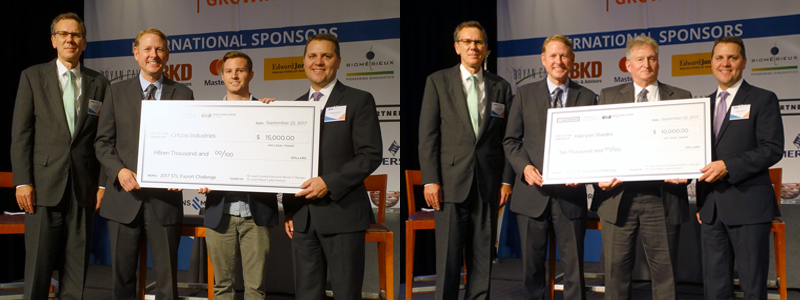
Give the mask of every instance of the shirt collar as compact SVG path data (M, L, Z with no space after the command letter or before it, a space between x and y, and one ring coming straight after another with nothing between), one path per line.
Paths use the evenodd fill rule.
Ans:
M258 100L258 98L256 98L251 94L249 94L250 101L254 100ZM223 98L222 100L225 101L227 101L227 93Z
M545 79L547 83L549 93L552 94L556 87L560 87L562 90L562 91L566 92L570 82L570 79L568 78L563 85L558 86L549 79L549 74L547 78L545 78Z
M157 81L152 83L143 78L143 77L140 72L139 79L143 94L147 88L150 84L154 84L157 90L160 91L162 90L163 81L164 77L164 74L161 75Z
M323 94L323 98L327 99L330 95L334 87L338 81L338 79L335 79L332 81L327 85L318 91ZM309 91L309 100L311 100L311 96L315 91L312 86ZM323 99L319 100L322 101L322 100Z
M743 81L743 77L733 85L725 90L726 91L731 95L727 98L732 100L732 96L733 96L737 93L739 88L740 88ZM718 99L720 94L723 90L718 85L717 94Z
M633 83L635 89L634 93L634 97L638 97L638 96L642 89L647 89L648 93L647 98L650 99L654 99L653 97L655 96L657 91L658 91L658 81L654 81L653 83L644 88L640 87L637 83Z
M461 78L463 82L467 82L469 77L474 76L462 65L460 65L460 70ZM474 75L476 77L477 83L482 83L483 81L483 76L482 71L480 71L475 74Z
M80 63L76 64L75 68L71 69L73 70L68 70L59 59L56 59L57 69L58 74L59 76L63 76L67 71L72 71L76 78L80 77L81 74L80 69L81 66Z

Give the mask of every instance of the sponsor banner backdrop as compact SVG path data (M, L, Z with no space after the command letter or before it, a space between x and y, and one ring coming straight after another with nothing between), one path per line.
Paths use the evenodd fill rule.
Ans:
M325 32L335 34L340 40L342 61L336 77L343 83L372 93L379 108L376 112L381 120L384 143L384 162L375 174L389 174L388 192L399 192L400 173L399 162L399 116L400 36L399 1L342 0L338 1L308 0L287 1L241 0L160 1L156 0L128 1L111 1L87 0L85 4L85 18L88 44L83 56L86 66L101 72L114 83L138 75L139 67L132 54L134 39L139 31L149 27L158 28L168 36L170 55L164 75L194 90L195 99L222 99L225 95L225 88L219 72L221 65L220 58L229 50L240 50L249 55L253 62L254 79L250 83L250 92L258 98L269 97L281 100L293 100L305 93L310 86L303 69L303 50L308 37ZM195 212L203 197L188 191L184 194L186 213Z
M546 78L546 72L541 62L541 48L545 38L554 34L563 34L572 41L575 54L575 67L570 76L573 80L599 93L601 89L632 81L625 67L625 46L627 41L638 35L647 34L659 43L659 81L689 90L696 97L712 94L717 85L710 68L713 41L721 36L734 35L743 38L746 46L747 63L742 76L751 84L774 91L781 100L786 138L783 160L775 166L783 168L783 200L788 203L796 202L800 180L800 113L799 101L800 91L796 86L800 79L800 26L800 0L739 1L734 4L724 0L693 1L689 0L609 0L589 1L576 5L569 1L498 0L498 73L516 87Z

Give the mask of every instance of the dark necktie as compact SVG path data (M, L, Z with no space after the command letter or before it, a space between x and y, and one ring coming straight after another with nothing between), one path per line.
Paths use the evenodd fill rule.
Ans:
M563 93L563 91L560 87L556 87L556 88L553 92L553 96L551 104L551 108L562 108L563 104L561 100L561 97Z
M156 86L154 84L150 84L146 89L145 92L145 96L146 94L145 100L156 100L155 97Z
M648 90L644 89L642 89L640 93L638 95L636 102L648 102L647 96L648 92Z
M726 99L730 94L726 91L722 91L720 94L720 100L716 111L715 120L715 128L714 126L715 133L715 137L718 137L723 122L727 113L727 106Z

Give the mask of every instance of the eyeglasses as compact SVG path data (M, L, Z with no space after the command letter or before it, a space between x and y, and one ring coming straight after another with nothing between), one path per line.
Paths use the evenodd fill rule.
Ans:
M482 46L485 44L484 41L480 40L461 39L460 39L456 41L466 44L464 45L469 45L473 43L478 47Z
M83 36L83 34L78 32L57 31L56 31L53 35L56 35L63 39L65 39L70 36L75 39L81 39Z

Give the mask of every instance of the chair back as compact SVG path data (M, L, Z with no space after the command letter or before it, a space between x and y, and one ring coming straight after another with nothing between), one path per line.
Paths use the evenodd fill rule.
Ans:
M386 194L387 186L387 181L388 175L384 174L369 175L364 181L367 191L379 191L379 199L377 221L379 223L384 223L385 219Z
M779 209L780 208L781 202L781 198L780 193L781 195L782 181L782 168L773 168L769 169L769 174L771 182L773 185L774 191L776 198L777 204Z
M422 185L421 174L420 170L405 170L406 186L406 194L408 205L408 211L409 215L410 215L416 212L414 188L415 185L420 186Z
M13 183L13 179L12 172L0 172L0 188L12 188L14 187Z

